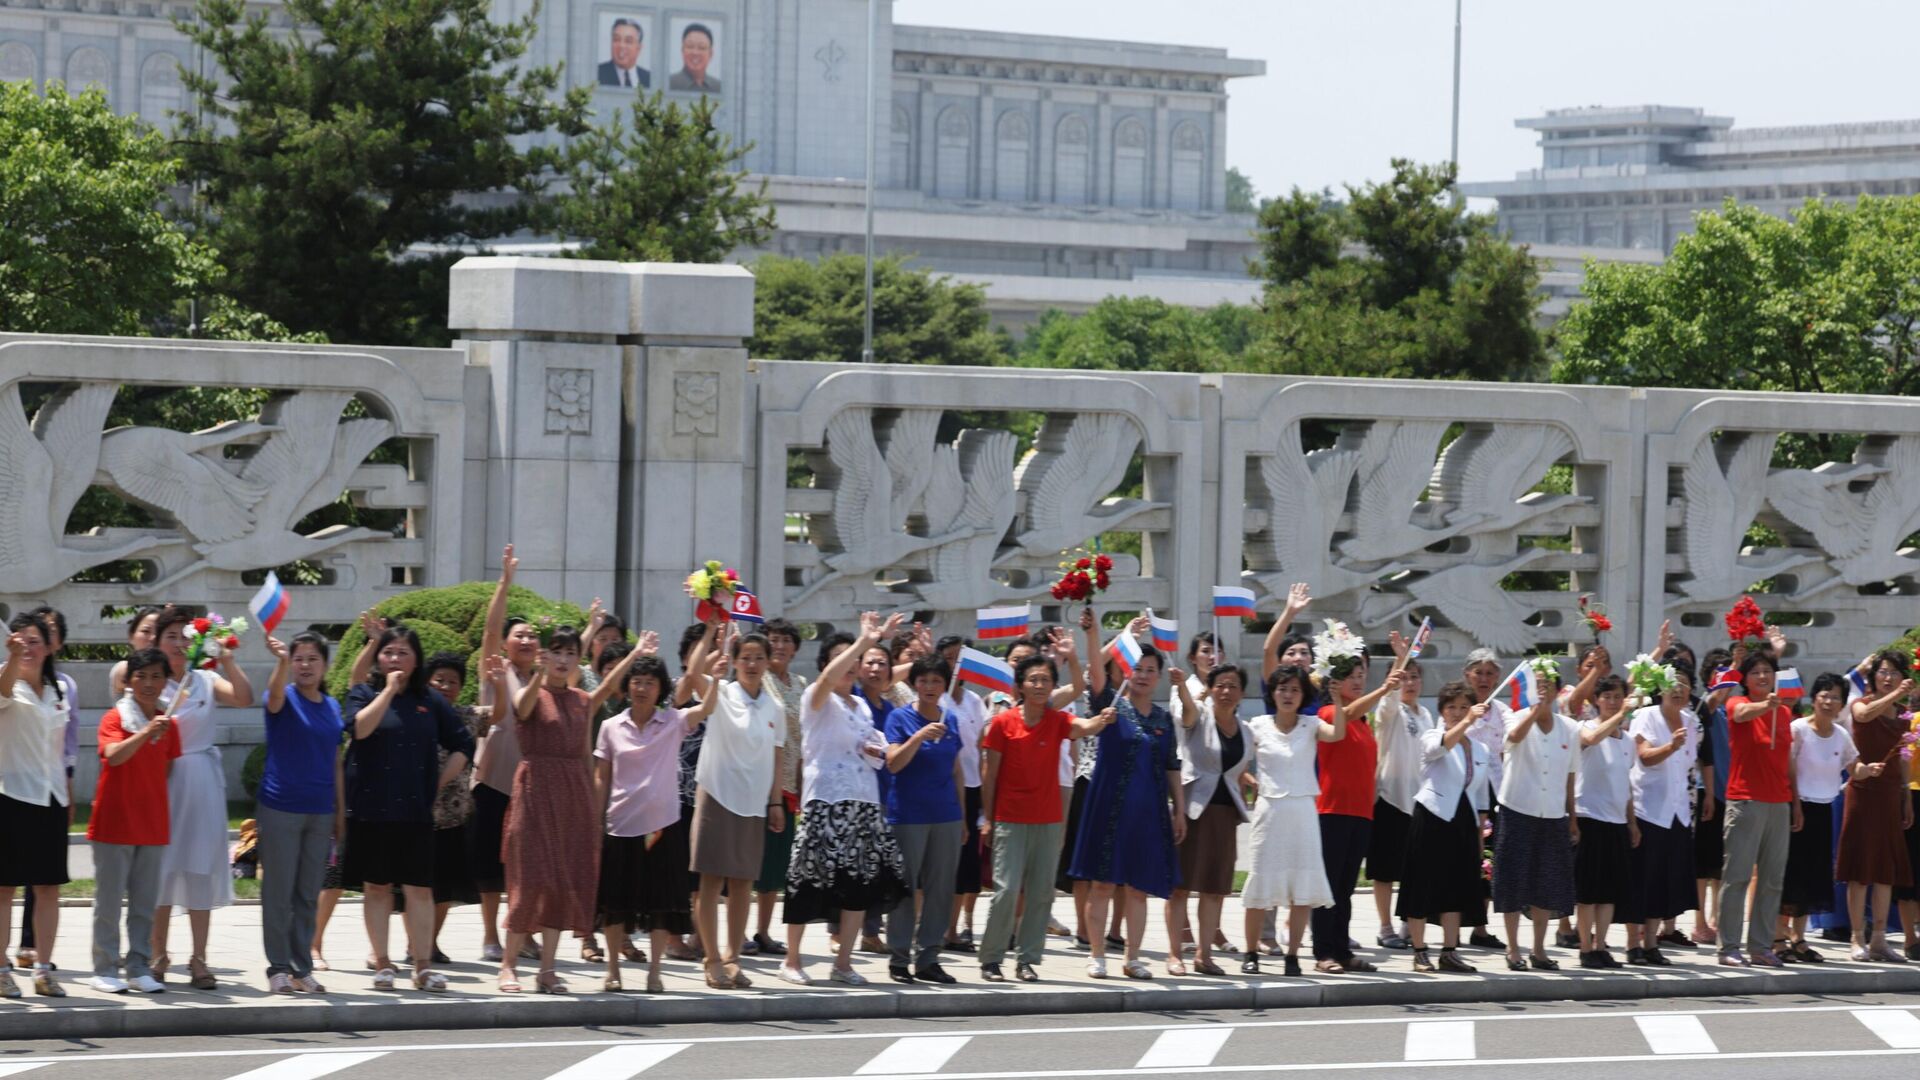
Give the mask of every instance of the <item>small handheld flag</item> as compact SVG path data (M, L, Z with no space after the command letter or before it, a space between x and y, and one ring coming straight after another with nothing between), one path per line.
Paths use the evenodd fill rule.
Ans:
M1014 691L1014 675L1012 667L1003 660L974 649L962 647L957 675L960 681L974 684L988 691L1000 691L1011 695Z
M1407 654L1409 659L1417 659L1421 654L1429 640L1432 632L1431 617L1425 617L1411 641Z
M1867 675L1857 667L1848 672L1847 677L1850 689L1849 702L1854 699L1866 695L1870 689Z
M1164 653L1173 654L1178 653L1178 624L1176 620L1162 618L1149 611L1148 615L1150 623L1153 648Z
M1722 667L1717 669L1707 691L1712 693L1724 690L1740 691L1744 685L1738 673L1732 667Z
M753 624L764 624L765 620L757 596L743 586L736 588L730 604L729 616L731 620Z
M249 602L249 609L257 625L266 633L273 633L290 609L290 598L281 585L276 573L269 571L262 587Z
M1112 641L1106 650L1120 667L1123 678L1130 678L1143 654L1139 644L1131 634L1123 632Z
M1255 618L1254 597L1251 589L1233 586L1215 586L1213 590L1214 618L1228 618L1235 617L1249 619Z
M1535 672L1531 664L1523 661L1495 690L1491 698L1503 698L1510 710L1517 711L1533 707L1540 699L1540 693Z
M1805 687L1796 668L1780 668L1776 675L1775 691L1779 698L1786 701L1798 700L1805 697Z
M983 608L976 611L976 638L981 641L1002 640L1025 636L1030 616L1030 605Z

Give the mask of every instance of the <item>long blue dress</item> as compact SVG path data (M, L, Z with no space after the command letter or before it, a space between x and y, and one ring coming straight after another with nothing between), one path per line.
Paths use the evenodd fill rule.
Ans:
M1180 770L1171 714L1157 705L1144 717L1125 698L1115 701L1116 719L1097 735L1097 755L1073 848L1070 873L1073 878L1125 885L1160 898L1167 897L1179 882L1178 861L1172 833L1166 774Z

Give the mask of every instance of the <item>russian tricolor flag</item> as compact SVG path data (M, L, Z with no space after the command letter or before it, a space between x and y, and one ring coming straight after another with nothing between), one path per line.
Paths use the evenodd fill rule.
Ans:
M736 587L730 607L729 615L731 620L753 624L763 625L765 621L757 596L744 587Z
M1149 611L1148 615L1150 623L1153 647L1157 650L1170 655L1178 654L1178 624L1176 620L1162 618Z
M1141 647L1132 634L1122 633L1109 644L1107 651L1121 669L1122 678L1130 678L1143 654Z
M1493 697L1498 698L1504 697L1509 708L1516 711L1533 707L1541 699L1536 675L1530 663L1523 661L1495 690Z
M1025 636L1030 618L1030 605L983 608L976 611L976 639L983 641L1012 639Z
M1233 617L1250 619L1255 618L1254 595L1251 589L1232 586L1215 586L1213 590L1214 618Z
M957 674L959 681L975 684L989 691L1000 691L1011 695L1014 691L1014 673L1012 667L1003 660L972 648L962 647Z
M1744 685L1742 679L1732 667L1722 667L1717 669L1707 691L1712 693L1724 690L1742 691Z
M1425 617L1409 645L1408 660L1417 659L1421 654L1430 638L1432 630L1431 617Z
M1800 675L1796 668L1780 668L1776 675L1775 691L1779 698L1788 701L1798 700L1805 697L1805 689Z
M262 587L249 602L249 609L257 626L265 633L272 633L290 610L290 598L281 585L276 573L269 571Z

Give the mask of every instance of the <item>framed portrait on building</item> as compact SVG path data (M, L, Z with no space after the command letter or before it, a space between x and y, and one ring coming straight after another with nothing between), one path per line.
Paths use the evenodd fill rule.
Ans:
M672 91L719 96L722 92L722 66L724 26L721 20L705 16L675 16L669 22L668 56L672 71L668 88Z
M652 15L640 12L602 9L598 14L598 32L595 39L596 79L598 87L630 89L637 91L652 89L652 74L649 68L648 57L653 45L654 20Z

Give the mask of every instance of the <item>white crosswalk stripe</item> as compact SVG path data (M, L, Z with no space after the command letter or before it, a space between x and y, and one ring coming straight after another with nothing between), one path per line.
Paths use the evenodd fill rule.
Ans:
M1652 1052L1656 1054L1718 1054L1718 1048L1699 1018L1693 1015L1635 1016L1635 1022Z
M384 1051L367 1052L336 1052L298 1054L234 1076L227 1080L314 1080L386 1056Z
M1404 1060L1417 1061L1469 1060L1476 1058L1475 1039L1475 1025L1473 1021L1417 1021L1407 1025Z
M971 1036L931 1036L902 1038L894 1042L857 1070L855 1075L899 1075L933 1073L938 1071L961 1049L970 1041Z
M1852 1015L1871 1032L1893 1049L1920 1049L1920 1018L1910 1011L1861 1009L1852 1011Z
M1150 1068L1183 1067L1196 1068L1209 1066L1233 1033L1231 1028L1213 1029L1179 1029L1162 1032L1134 1067L1141 1069Z
M0 1077L7 1077L41 1067L45 1063L31 1062L29 1063L16 1063L0 1064Z
M551 1075L547 1080L627 1080L687 1049L690 1043L642 1043L612 1047Z

